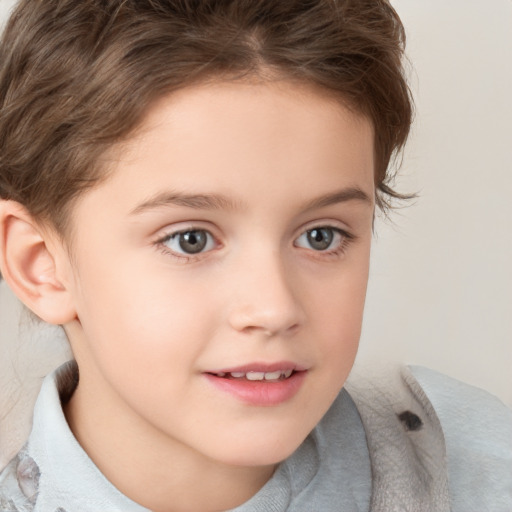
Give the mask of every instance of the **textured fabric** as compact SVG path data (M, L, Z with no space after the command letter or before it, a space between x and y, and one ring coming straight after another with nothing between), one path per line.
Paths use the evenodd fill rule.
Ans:
M367 379L360 377L351 379L347 386L355 401L367 432L369 449L372 460L373 486L371 512L387 511L439 512L446 510L453 512L512 512L512 411L495 397L484 391L423 367L413 366L386 371L384 375ZM391 424L398 419L404 425L404 432L394 429Z
M373 490L371 502L371 512L393 512L403 511L426 512L450 512L450 502L446 461L446 450L442 427L437 416L425 394L411 373L406 367L388 378L378 388L375 383L361 385L356 382L348 386L360 412L367 436L373 476Z
M512 505L512 412L488 394L426 369L413 367L412 371L406 368L371 382L353 377L320 423L293 455L279 466L274 475L256 495L232 512L310 512L314 511L383 512L405 511L418 512L511 512ZM26 446L0 475L0 512L149 512L144 508L131 501L108 482L77 443L65 421L59 395L69 395L73 390L66 387L64 376L70 370L70 365L45 378L35 409L32 433Z
M504 406L502 402L485 391L462 383L456 380L423 367L411 367L412 373L429 398L444 428L446 444L449 488L451 499L451 512L512 512L512 410Z

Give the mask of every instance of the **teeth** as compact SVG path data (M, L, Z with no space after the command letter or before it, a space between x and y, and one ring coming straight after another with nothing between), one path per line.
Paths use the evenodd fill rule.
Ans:
M277 380L281 377L282 373L281 371L277 371L275 372L269 372L264 374L265 381L266 380Z
M288 379L292 374L294 370L288 370L284 371L264 372L259 372L251 371L246 373L244 372L232 372L228 373L222 372L218 372L217 375L219 377L225 377L226 375L236 379L242 379L244 378L250 381L261 381L265 380L270 381L275 381L283 378Z
M260 381L264 379L265 375L265 373L263 372L248 372L246 375L247 380L254 381Z

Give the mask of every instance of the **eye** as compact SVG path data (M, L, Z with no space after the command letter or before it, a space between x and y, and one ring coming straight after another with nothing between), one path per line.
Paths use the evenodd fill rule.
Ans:
M316 251L325 251L338 248L342 243L346 236L340 229L329 227L317 227L307 231L298 237L295 243L297 247L312 249Z
M193 229L177 232L166 236L161 242L164 245L174 252L180 254L192 255L211 250L216 245L213 236L208 231L199 229Z

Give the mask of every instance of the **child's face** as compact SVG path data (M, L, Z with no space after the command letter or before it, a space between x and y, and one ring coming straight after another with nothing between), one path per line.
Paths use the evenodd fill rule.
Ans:
M112 176L79 199L74 212L73 260L69 286L79 319L65 325L80 368L80 383L69 410L86 411L87 422L75 426L83 435L111 437L110 443L143 450L150 445L182 450L223 463L251 466L273 464L287 457L320 420L343 385L352 366L359 339L368 272L374 205L373 130L369 121L310 89L284 82L264 85L223 83L187 89L160 101L150 112L139 134L115 153ZM233 378L228 372L256 372L247 375L258 380L265 371L270 382ZM108 417L108 428L97 428Z

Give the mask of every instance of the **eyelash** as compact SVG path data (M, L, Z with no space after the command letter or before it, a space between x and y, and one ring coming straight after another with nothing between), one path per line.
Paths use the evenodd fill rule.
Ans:
M195 254L178 253L169 248L165 243L172 239L186 233L193 232L205 232L211 237L216 245L221 244L212 233L206 229L192 226L176 231L172 231L165 234L154 242L155 244L164 255L170 256L180 262L186 263L192 260L198 261L207 255L211 251L199 252Z
M317 225L307 229L300 234L294 241L294 247L306 250L311 253L312 257L319 259L327 259L336 258L344 255L348 247L356 238L354 235L338 227L327 225ZM192 226L181 230L169 232L165 234L156 240L155 244L164 255L172 257L181 262L186 263L192 260L198 261L207 256L211 250L203 251L193 254L179 253L170 249L166 244L170 240L183 234L191 232L203 232L208 234L216 245L220 244L216 237L206 229ZM315 230L321 230L324 229L329 230L342 237L341 240L336 248L329 250L318 250L303 248L296 245L296 241L301 237Z
M338 227L327 225L318 225L307 229L294 241L294 246L300 249L303 249L301 247L296 245L296 241L301 237L316 230L328 230L333 232L341 237L340 243L333 249L320 250L304 249L309 251L312 257L319 259L335 259L344 255L349 246L356 238L354 235Z

